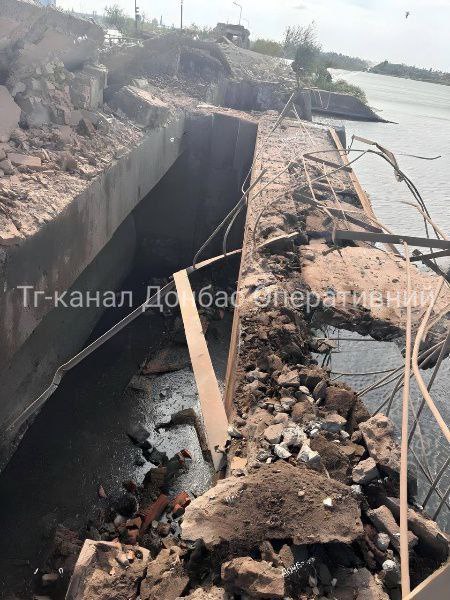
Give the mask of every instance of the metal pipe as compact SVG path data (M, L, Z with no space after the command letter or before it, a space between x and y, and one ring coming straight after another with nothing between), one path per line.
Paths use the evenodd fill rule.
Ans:
M447 498L450 492L450 484L446 492L443 497L437 509L432 518L435 522L443 506L446 502L447 500Z
M409 250L408 246L405 242L403 245L406 259L408 300L407 304L405 365L403 389L401 438L400 481L400 548L402 597L407 596L410 592L409 556L408 537L408 429L410 388L412 321L411 294L412 285L411 282L411 270L409 258Z
M450 462L450 457L448 457L444 464L436 476L429 490L427 495L422 503L422 506L424 509L429 500L432 494L436 488L442 476L445 472ZM445 501L445 496L444 499Z
M446 339L441 349L438 359L427 387L428 391L431 391L432 386L438 373L444 357L450 347L450 330L447 335ZM413 423L409 437L408 443L410 444L412 440L419 419L425 405L425 399L423 398L420 405L415 419Z
M435 295L431 301L417 333L414 345L412 359L412 365L415 377L422 394L440 428L446 438L448 443L450 443L450 432L438 409L433 401L421 375L418 364L418 357L420 345L423 338L428 321L436 301L442 289L445 280L441 279Z

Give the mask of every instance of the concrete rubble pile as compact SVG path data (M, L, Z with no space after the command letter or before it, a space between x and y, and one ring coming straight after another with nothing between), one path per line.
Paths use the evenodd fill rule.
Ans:
M124 90L110 106L104 102L104 92L108 85L108 70L98 59L104 35L103 30L92 22L50 8L46 9L23 0L3 0L0 18L0 71L2 75L0 89L0 245L7 246L18 244L38 229L43 221L53 217L94 178L104 171L107 165L124 155L141 140L145 129L158 127L170 117L169 107L160 99L133 88ZM45 201L52 192L60 198L56 204ZM42 188L47 190L44 198Z
M253 302L257 288L322 290L313 265L329 259L328 247L310 246L306 230L326 228L312 209L306 214L283 198L277 206L278 215L268 214L261 224L264 241L286 232L289 218L299 229L297 240L281 240L260 250L254 264L244 263L241 279L243 297L239 329L239 355L228 441L223 451L225 476L197 499L189 490L172 493L172 482L190 466L191 454L184 448L170 457L149 442L150 431L138 424L127 436L142 453L142 466L149 466L142 482L126 481L115 491L99 487L97 502L83 532L57 531L46 571L37 573L36 597L57 599L68 586L67 600L122 599L276 599L397 600L400 596L399 539L399 483L400 453L391 420L382 414L371 416L353 388L330 379L330 369L320 367L312 356L318 349L311 335L311 325L302 310L272 305L261 311ZM212 44L184 44L182 53L173 40L159 39L99 54L103 34L95 24L19 0L4 0L5 12L0 15L0 70L6 73L0 92L0 245L16 245L57 207L27 213L30 200L49 204L50 191L63 194L92 179L141 140L146 130L161 127L174 111L198 105L184 84L194 72L204 84L200 92L204 100L215 93L211 86L232 75L229 59ZM448 538L415 504L416 480L410 476L409 544L415 585L448 559ZM370 315L363 309L365 330L382 335L399 333L391 315ZM170 80L175 93L169 102L161 97ZM356 317L338 311L332 317L347 323ZM343 252L362 252L361 247L343 248ZM31 214L36 222L27 221L21 212Z
M93 527L97 537L149 548L149 562L141 583L129 589L132 598L186 598L311 599L316 598L389 600L400 598L399 529L399 486L400 452L393 422L383 414L371 415L350 385L331 380L329 368L321 368L311 354L318 351L303 311L271 305L264 311L251 307L256 283L264 277L272 284L289 286L299 275L299 255L307 254L308 246L288 244L267 245L262 263L246 265L241 277L245 298L241 307L240 358L233 399L235 412L228 429L228 442L224 452L226 476L197 498L188 492L173 498L167 493L168 473L190 467L186 451L168 459L148 443L149 432L140 426L128 435L154 465L148 472L141 486L134 486L129 512L123 517L124 508L116 504L107 526ZM411 469L409 488L410 509L408 517L412 584L416 585L448 559L449 539L415 504L416 480Z
M122 490L111 492L100 487L97 509L86 530L84 546L76 565L60 562L60 552L53 553L39 591L52 595L58 583L57 568L63 563L66 576L73 571L67 598L130 598L174 600L180 598L260 599L367 598L378 600L400 597L398 499L399 451L392 422L382 414L371 418L353 391L344 384L331 384L328 370L311 363L283 369L280 357L268 355L266 361L247 371L244 383L250 404L238 409L228 433L226 477L197 498L186 492L170 496L169 485L190 463L190 453L184 449L170 459L149 442L150 432L138 424L127 435L151 466L141 485L125 481ZM448 558L449 538L415 506L411 497L409 540L412 564L420 568L420 580Z

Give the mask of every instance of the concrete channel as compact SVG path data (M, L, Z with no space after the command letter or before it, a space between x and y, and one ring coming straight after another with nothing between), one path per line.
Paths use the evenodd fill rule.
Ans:
M329 93L327 99L296 82L285 62L263 57L223 39L206 42L171 33L131 43L103 46L103 31L95 22L21 0L0 0L0 338L0 532L0 597L9 600L133 600L345 599L390 600L441 597L449 579L448 499L448 432L442 400L427 396L421 423L434 430L435 445L424 448L420 423L411 446L405 450L405 414L415 420L416 398L380 395L385 382L407 386L407 368L400 353L414 336L414 359L440 387L448 369L440 364L450 350L448 288L429 301L441 274L410 266L408 242L447 253L450 243L444 234L437 240L385 232L352 168L352 156L345 150L345 134L311 122L312 112L381 121L374 111L350 95ZM416 291L420 304L386 302L396 291ZM378 345L358 361L360 340ZM397 166L389 151L378 147L381 156ZM347 359L338 340L347 335ZM372 302L372 292L380 291L382 301Z

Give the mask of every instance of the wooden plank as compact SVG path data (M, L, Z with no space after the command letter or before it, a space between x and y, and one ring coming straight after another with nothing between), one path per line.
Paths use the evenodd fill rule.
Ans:
M447 600L448 598L450 586L450 562L447 562L446 564L436 571L415 588L412 592L405 597L405 600Z
M222 454L216 451L217 447L224 447L227 439L228 420L217 380L215 374L203 331L192 290L186 269L173 274L177 292L190 356L199 396L208 448L216 471L220 468Z

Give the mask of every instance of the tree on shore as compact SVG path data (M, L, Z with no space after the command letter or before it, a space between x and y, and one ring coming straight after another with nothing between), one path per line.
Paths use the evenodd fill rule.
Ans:
M129 19L122 8L115 4L114 5L105 7L105 11L104 20L106 24L112 28L122 32L127 29L127 23Z
M251 43L251 50L263 54L276 57L283 57L283 46L279 43L273 40L260 38Z
M317 36L314 22L307 25L288 26L285 31L283 41L284 57L295 59L299 51L306 69L310 69L314 66L314 62L317 61L321 51L321 47L317 40Z

